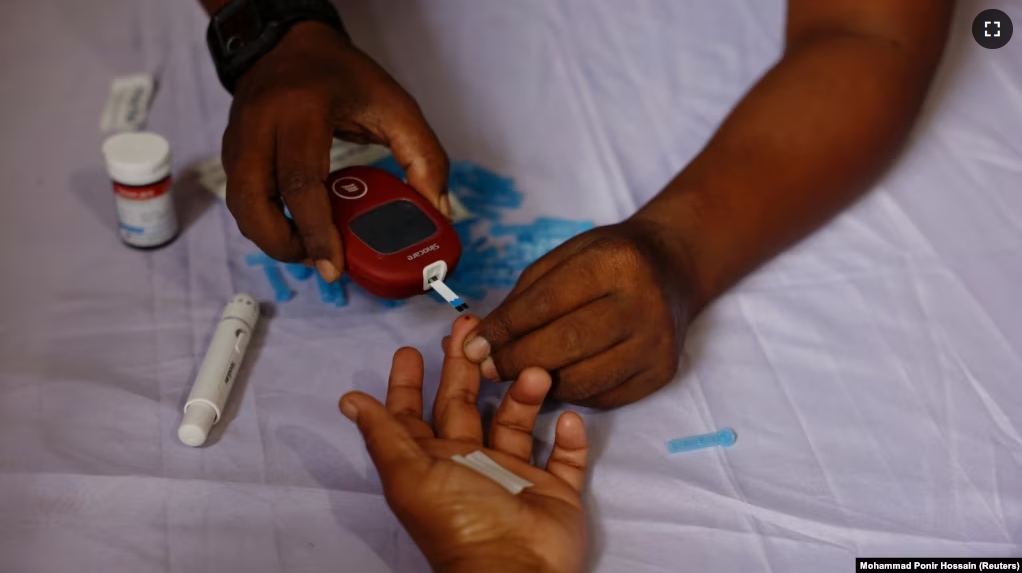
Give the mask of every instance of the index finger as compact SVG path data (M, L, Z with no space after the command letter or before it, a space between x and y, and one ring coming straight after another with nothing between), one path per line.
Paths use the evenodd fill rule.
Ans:
M261 118L258 114L247 109L233 108L230 122L223 136L222 158L227 178L227 192L226 203L241 233L272 258L286 262L297 262L305 259L305 251L299 236L283 213L273 176L275 156L274 124Z
M277 186L292 216L308 258L312 259L324 280L331 282L338 279L344 267L343 254L340 234L334 222L328 192L324 183L329 173L329 151L332 140L332 129L323 119L323 115L301 110L301 112L288 116L288 120L279 127L277 138Z

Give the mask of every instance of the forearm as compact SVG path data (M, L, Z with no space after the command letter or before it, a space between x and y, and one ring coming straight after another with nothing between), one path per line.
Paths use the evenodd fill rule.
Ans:
M636 219L651 221L664 230L669 244L693 279L695 312L769 258L818 227L865 190L897 152L920 109L940 51L914 52L888 40L859 35L834 33L817 36L788 49L782 60L755 86L728 117L703 152L653 200L635 215Z

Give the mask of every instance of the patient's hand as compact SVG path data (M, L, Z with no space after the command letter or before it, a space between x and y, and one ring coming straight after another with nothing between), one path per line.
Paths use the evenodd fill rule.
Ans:
M394 357L385 406L366 394L351 392L340 399L341 412L358 424L370 455L379 472L388 504L437 572L477 571L508 572L517 571L574 572L582 569L586 536L584 512L579 495L584 481L588 445L581 417L569 412L562 414L557 422L555 444L545 470L531 465L534 423L551 382L549 375L539 368L525 369L508 391L495 416L489 438L489 448L484 448L481 418L476 403L480 380L478 366L466 359L461 351L465 337L479 321L466 315L455 322L451 337L445 341L446 355L433 411L433 426L423 420L423 361L415 349L401 348ZM452 461L452 455L467 455L480 449L506 469L535 484L516 495L476 471Z

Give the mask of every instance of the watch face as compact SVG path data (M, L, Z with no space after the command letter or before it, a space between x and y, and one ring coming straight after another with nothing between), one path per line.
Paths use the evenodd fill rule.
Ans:
M432 237L437 231L437 227L430 218L412 202L405 200L396 200L380 206L356 217L349 223L349 227L358 238L376 252L385 255L396 253Z
M239 3L224 12L219 18L217 29L220 40L220 44L226 56L232 55L259 38L262 31L262 23L257 7L253 1Z

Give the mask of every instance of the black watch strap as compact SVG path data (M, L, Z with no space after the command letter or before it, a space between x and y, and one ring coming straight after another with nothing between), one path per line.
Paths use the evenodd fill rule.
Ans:
M237 81L257 60L274 48L284 35L294 24L304 21L316 21L326 24L347 36L342 22L336 10L329 0L232 0L212 15L207 32L207 43L221 83L232 94Z

